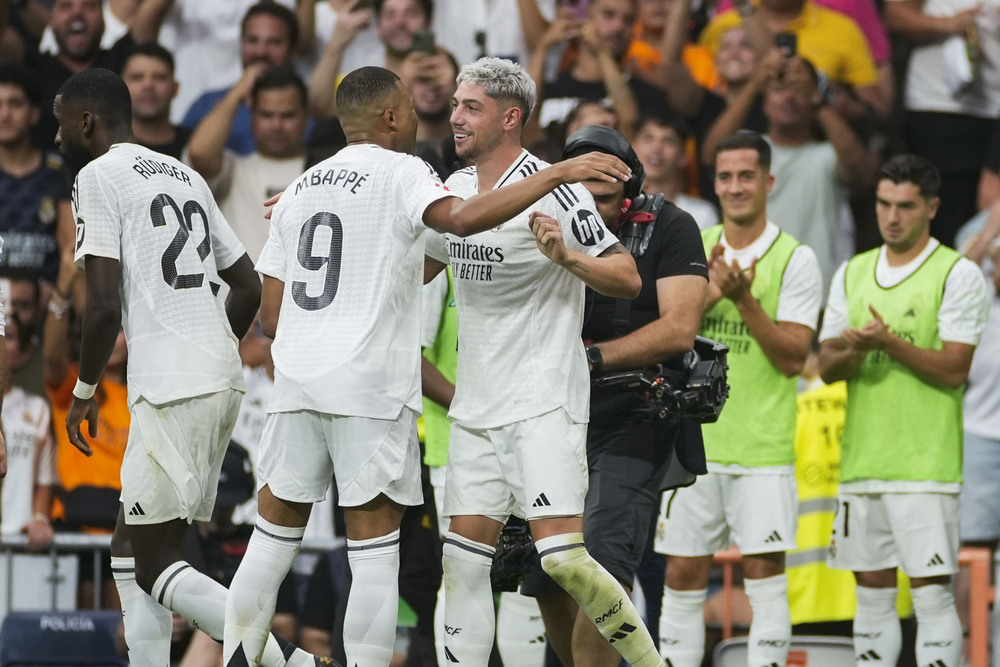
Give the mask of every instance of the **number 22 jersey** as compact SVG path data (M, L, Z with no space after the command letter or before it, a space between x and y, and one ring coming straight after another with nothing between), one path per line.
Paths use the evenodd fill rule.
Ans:
M130 406L140 397L156 405L233 388L243 390L242 369L237 349L237 341L230 328L222 299L217 296L222 282L217 271L231 267L245 252L221 213L205 182L194 170L175 159L132 143L119 143L83 168L74 182L72 201L77 233L75 260L82 268L86 256L110 258L120 262L123 325L128 345L128 393Z
M452 195L423 160L371 144L351 145L307 171L288 187L273 212L269 237L256 266L258 271L285 283L272 355L275 363L275 384L268 412L306 410L341 415L395 420L404 406L420 412L420 330L424 253L424 211L433 202Z

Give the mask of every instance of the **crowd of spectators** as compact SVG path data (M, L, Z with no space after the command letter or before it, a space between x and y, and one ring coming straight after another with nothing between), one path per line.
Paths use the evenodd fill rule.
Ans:
M992 270L1000 219L1000 6L974 0L307 0L0 0L0 259L10 377L3 413L10 471L3 489L2 534L27 533L31 550L47 547L55 530L109 532L117 512L117 475L128 428L123 338L97 391L102 416L90 461L68 446L62 425L76 374L80 314L85 297L80 271L73 263L72 177L54 149L53 97L68 76L90 66L119 72L132 94L134 129L138 142L183 160L204 176L249 255L255 261L268 234L263 201L282 190L306 168L344 147L334 96L338 80L358 66L377 65L396 71L413 95L418 121L418 153L445 178L459 168L449 120L459 67L482 56L506 57L527 67L539 90L539 107L524 130L525 147L547 160L558 161L565 138L583 124L611 125L631 140L645 168L647 192L662 192L706 228L719 222L713 184L715 146L741 127L763 132L772 146L775 187L768 198L769 219L816 251L827 292L836 267L856 253L879 244L872 199L877 169L890 155L906 151L930 159L942 173L941 206L931 231L943 244L954 246L961 225L981 211L969 255ZM343 596L345 559L334 552L314 569L329 594L305 596L301 583L316 564L306 557L296 566L278 629L313 651L338 653L333 611ZM236 438L251 467L273 373L267 342L256 326L241 345L249 388ZM997 374L981 351L974 362L975 435L987 448L1000 446ZM225 572L238 522L251 520L253 509L239 507L193 537L192 544L225 543L226 549L204 548L204 561ZM437 549L432 508L424 508L410 530L414 549ZM314 511L310 535L323 545L335 540L333 511ZM970 494L998 502L997 476L979 475ZM182 664L213 664L215 647L205 641ZM996 350L997 320L994 312L982 348ZM300 617L327 627L295 628L298 603L308 605ZM968 541L995 546L998 534L970 534ZM424 590L409 600L425 617ZM247 499L235 493L224 496L235 507ZM440 577L430 565L418 577ZM113 606L114 588L102 597Z

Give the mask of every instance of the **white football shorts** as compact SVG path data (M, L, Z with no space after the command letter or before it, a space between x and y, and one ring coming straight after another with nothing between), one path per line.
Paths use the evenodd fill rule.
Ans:
M899 567L910 577L928 577L952 575L958 571L958 559L960 527L958 494L938 493L876 493L854 494L840 492L831 541L829 566L839 569L864 572Z
M710 555L735 543L742 554L760 554L787 551L794 548L797 523L797 494L793 469L789 465L787 474L724 474L712 472L699 476L692 486L671 490L663 494L654 543L655 552L671 555L692 557Z
M382 494L402 505L411 506L423 503L420 473L420 454L416 426L417 414L405 406L398 417L392 420L336 415L307 410L267 414L263 430L258 467L258 489L267 485L274 496L290 502L313 503L323 500L335 475L341 507L358 507Z
M132 407L128 440L121 468L122 490L121 496L127 525L157 524L180 518L189 522L210 520L215 502L220 470L239 411L243 393L232 388L219 392L156 406L140 398Z
M529 519L582 515L588 486L586 447L587 424L573 422L566 410L560 408L545 414L501 427L488 429L466 429L453 421L449 445L448 476L445 491L445 516L482 515L504 523L511 514Z

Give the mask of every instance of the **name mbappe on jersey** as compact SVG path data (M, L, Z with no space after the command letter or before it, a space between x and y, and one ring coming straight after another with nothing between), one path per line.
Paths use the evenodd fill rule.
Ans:
M345 168L337 169L330 169L316 168L302 175L296 183L294 194L298 194L302 190L310 186L331 185L337 185L349 190L352 194L356 194L361 185L369 178L369 174L361 174L356 171Z

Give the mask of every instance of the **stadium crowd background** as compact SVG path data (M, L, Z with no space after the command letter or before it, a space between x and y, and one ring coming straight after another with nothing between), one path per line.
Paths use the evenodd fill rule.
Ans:
M62 427L74 383L84 283L72 260L75 236L70 204L71 182L54 147L53 96L65 78L85 67L105 67L120 73L132 92L135 133L140 143L180 158L203 174L252 259L256 260L268 232L262 202L344 144L333 95L338 78L361 65L379 65L397 72L412 92L418 117L418 152L445 178L458 168L449 120L458 67L485 55L511 58L527 67L538 84L540 104L524 133L525 145L538 156L557 162L566 136L588 123L612 125L631 140L647 172L646 191L663 192L707 228L719 220L712 183L714 144L742 127L766 133L774 148L775 187L768 200L769 218L815 250L827 284L839 263L880 243L874 216L874 182L879 164L904 150L930 159L942 173L942 205L931 232L944 243L969 250L992 273L1000 214L1000 3L955 0L742 0L504 0L308 0L254 3L247 0L0 0L0 272L8 322L6 342L11 372L2 414L10 468L2 493L1 535L27 533L29 550L46 550L56 531L108 532L115 522L120 463L128 427L125 382L126 353L123 339L98 390L103 410L93 459L86 460L68 443ZM241 343L248 391L224 474L216 520L192 530L192 557L225 582L233 574L254 513L252 469L273 373L266 339L257 327ZM299 558L279 609L275 628L312 651L329 652L349 575L338 545L334 501L314 512L306 539L325 548ZM817 384L814 369L806 369L800 403L800 497L835 497L836 441L843 418L843 394ZM401 592L417 620L408 640L414 665L429 631L441 565L432 492L425 507L407 518L411 552L403 561ZM987 447L1000 447L1000 353L994 292L991 320L975 358L966 431ZM853 604L851 582L816 579L791 590L794 622L849 622ZM968 478L962 501L1000 517L1000 475ZM186 665L215 663L215 647L179 624L177 650ZM995 547L998 534L970 521L965 543ZM93 598L92 565L82 561L78 606L89 607ZM107 575L102 603L114 606L117 594ZM816 534L828 533L832 512L827 511ZM803 60L809 76L791 76Z

